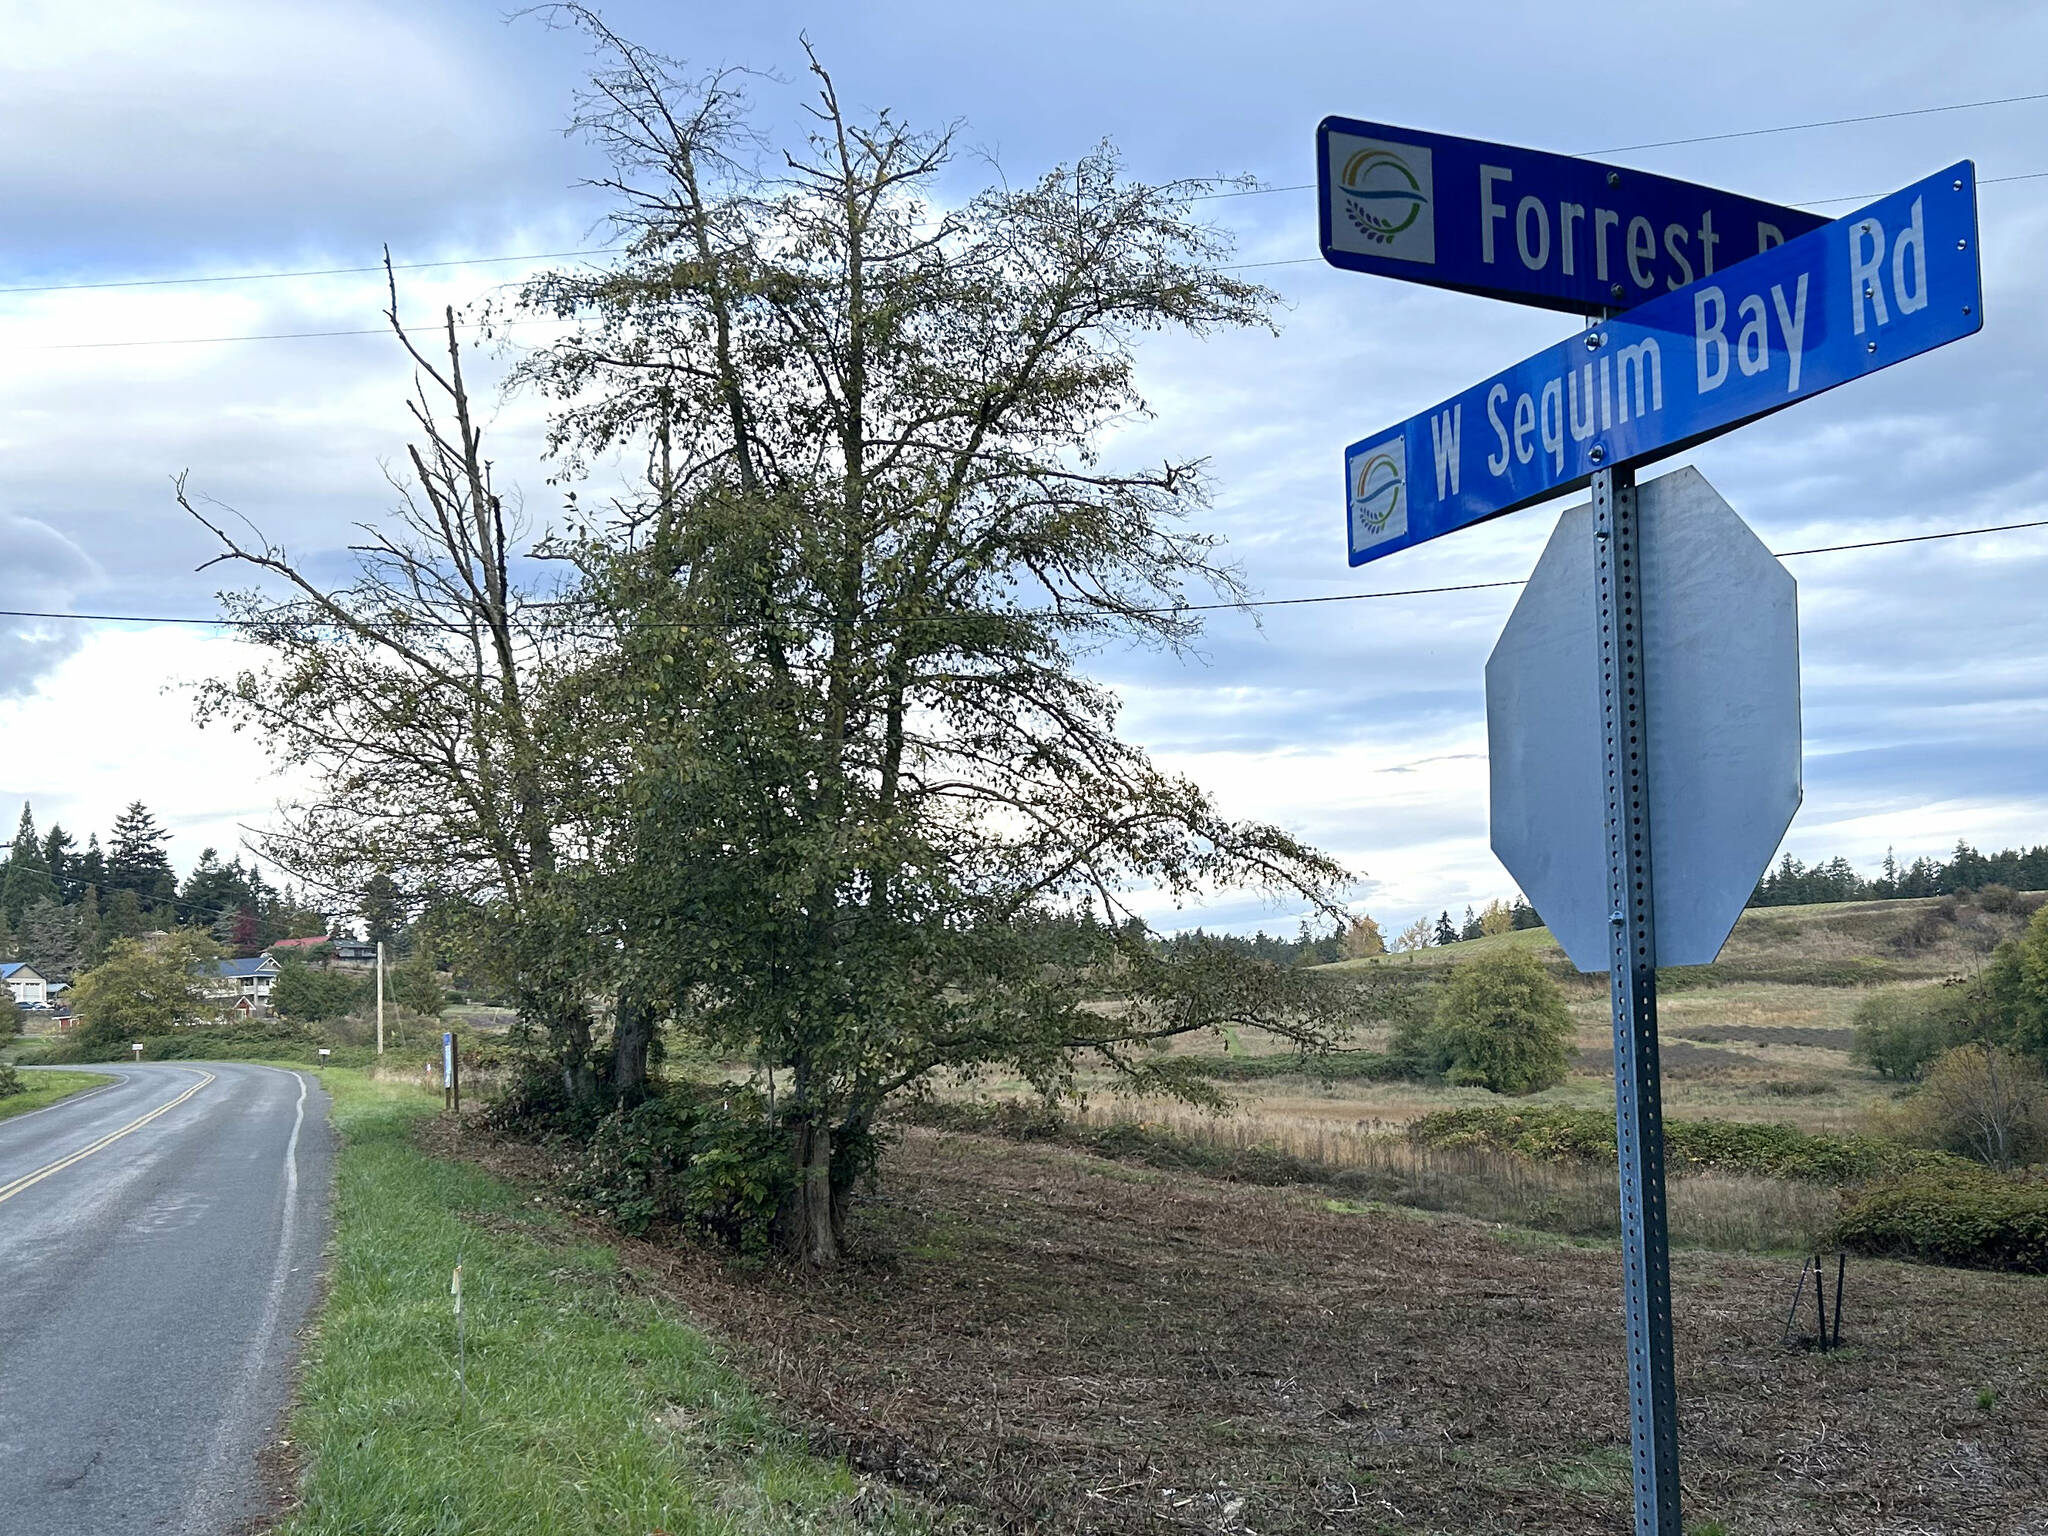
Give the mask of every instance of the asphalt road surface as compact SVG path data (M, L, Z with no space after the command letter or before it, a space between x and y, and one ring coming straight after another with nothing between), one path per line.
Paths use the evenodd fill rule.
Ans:
M118 1083L0 1123L0 1532L7 1536L98 1536L135 1532L217 1536L264 1508L265 1485L257 1455L274 1436L288 1394L298 1335L316 1293L325 1229L331 1152L324 1096L311 1074L225 1063L95 1066L119 1077Z

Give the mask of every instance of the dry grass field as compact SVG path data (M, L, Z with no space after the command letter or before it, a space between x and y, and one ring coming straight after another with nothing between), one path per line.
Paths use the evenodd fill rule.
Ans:
M1855 1011L1875 989L1939 986L1946 978L1974 975L1998 941L2016 932L2025 919L1939 899L1756 909L1744 913L1716 965L1665 974L1659 1004L1666 1114L1786 1123L1807 1130L1854 1130L1893 1096L1893 1086L1849 1059ZM1482 1090L1353 1081L1326 1084L1298 1076L1231 1085L1235 1139L1247 1122L1262 1125L1275 1144L1295 1148L1303 1139L1342 1129L1366 1134L1454 1104L1500 1102ZM1379 966L1426 982L1450 965L1502 946L1526 949L1541 957L1562 985L1577 1028L1578 1059L1568 1082L1522 1102L1585 1107L1611 1103L1611 1041L1606 977L1576 974L1545 929L1530 929L1441 948L1325 967L1332 974ZM1202 1054L1286 1055L1286 1043L1245 1030L1182 1040L1174 1050ZM985 1079L964 1090L995 1097L1024 1096L1023 1083ZM1117 1101L1115 1112L1157 1118L1173 1112L1166 1103ZM1114 1097L1114 1081L1102 1074L1087 1082L1096 1113ZM1347 1044L1364 1050L1382 1047L1385 1034L1367 1022Z
M949 1510L946 1529L1070 1536L1197 1532L1269 1536L1316 1532L1575 1536L1632 1529L1612 1168L1538 1163L1474 1146L1421 1147L1404 1130L1418 1115L1461 1104L1611 1105L1604 978L1577 978L1540 929L1377 963L1428 979L1484 946L1528 946L1559 977L1578 1025L1579 1060L1566 1084L1515 1102L1477 1090L1286 1075L1224 1085L1234 1101L1221 1113L1119 1096L1098 1076L1069 1128L1142 1150L1109 1158L1069 1145L899 1125L876 1191L855 1206L849 1265L826 1279L739 1265L684 1241L619 1241L620 1283L682 1304L818 1447ZM1840 1351L1816 1351L1810 1309L1786 1332L1801 1261L1837 1211L1840 1192L1818 1184L1695 1172L1669 1184L1687 1529L1750 1536L1797 1531L1882 1536L2048 1535L2048 1279L1851 1260ZM1666 976L1661 1024L1668 1115L1786 1122L1807 1130L1859 1130L1893 1091L1849 1056L1856 1007L1878 987L1926 987L1972 971L2019 920L1929 901L1748 913L1719 964ZM543 1186L546 1153L438 1131L453 1150ZM1174 1047L1211 1056L1284 1056L1284 1044L1241 1029ZM1303 1160L1269 1182L1214 1177L1271 1153ZM942 1088L943 1098L1028 1098L1023 1084L986 1080ZM1164 1166L1141 1148L1213 1152ZM1369 1021L1350 1045L1382 1044Z
M1128 1166L1057 1147L911 1129L886 1157L880 1195L858 1207L854 1262L827 1280L738 1267L690 1244L617 1240L620 1285L677 1301L819 1447L953 1510L949 1529L1062 1536L1343 1533L1582 1536L1630 1530L1618 1256L1612 1244L1554 1239L1472 1220ZM1863 1536L1978 1536L2048 1529L2047 1280L1858 1261L1850 1266L1841 1350L1823 1355L1784 1330L1799 1261L1688 1250L1673 1260L1688 1527L1755 1536L1798 1531ZM545 1153L470 1142L463 1150L516 1177L544 1174Z

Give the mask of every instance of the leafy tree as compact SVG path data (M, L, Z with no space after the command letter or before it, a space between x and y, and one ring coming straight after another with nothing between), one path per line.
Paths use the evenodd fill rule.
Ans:
M2014 1027L2014 1043L2040 1061L2048 1064L2048 905L2036 911L2022 935L2003 948L1995 966L2011 999Z
M755 134L727 75L690 85L671 62L621 41L583 7L559 7L611 56L577 121L610 155L626 255L613 272L551 274L522 292L524 307L566 321L568 336L525 361L520 380L555 401L550 440L567 473L621 450L647 456L646 484L602 517L578 510L550 549L576 576L560 607L519 591L517 531L492 488L451 325L445 363L414 349L421 433L397 527L371 544L354 585L334 593L186 502L235 559L292 587L291 601L232 600L274 664L210 692L205 709L257 723L319 786L272 847L282 866L358 889L380 867L444 912L465 964L510 987L580 1103L641 1094L660 1020L775 1073L790 1195L776 1217L785 1248L826 1264L883 1104L940 1071L1002 1067L1055 1094L1088 1052L1143 1086L1202 1091L1151 1048L1184 1033L1236 1021L1324 1044L1338 1015L1318 980L1198 939L1148 943L1125 894L1135 884L1186 896L1221 883L1292 892L1331 912L1343 870L1274 827L1236 822L1115 734L1115 695L1079 674L1079 658L1108 643L1190 644L1198 632L1184 592L1240 590L1210 538L1181 526L1208 494L1200 462L1122 468L1100 462L1111 433L1142 410L1131 348L1140 333L1265 323L1272 295L1217 268L1227 248L1195 203L1212 185L1131 183L1107 149L1029 183L939 201L950 140L847 116L822 69L818 135L772 180L752 169ZM587 1001L601 987L612 1000L608 1043Z
M345 972L316 969L294 958L284 960L272 988L272 1006L280 1016L299 1022L314 1023L345 1017L361 1006L365 999L366 985L357 978Z
M1854 1018L1855 1038L1851 1056L1867 1064L1881 1076L1902 1082L1916 1079L1925 1065L1945 1050L1950 1042L1948 1024L1934 998L1892 988L1875 991L1858 1006Z
M1439 930L1433 929L1427 917L1419 917L1398 936L1395 945L1396 950L1411 952L1429 947L1438 940L1437 935Z
M624 42L581 6L560 7L611 55L576 123L609 154L627 255L617 271L552 273L524 289L523 305L575 328L522 363L520 381L557 401L551 443L570 466L632 446L652 464L646 496L574 549L589 609L615 626L617 654L587 675L571 725L590 729L626 787L625 814L604 807L601 864L585 888L590 929L621 935L616 1037L642 1037L668 1008L699 1038L785 1072L795 1194L782 1218L789 1246L821 1263L836 1256L838 1219L883 1103L936 1071L998 1062L1055 1091L1084 1047L1135 1070L1143 1044L1229 1018L1293 1018L1293 990L1219 946L1158 951L1127 942L1125 887L1251 882L1329 900L1339 869L1275 828L1228 822L1196 786L1166 774L1114 733L1115 697L1078 673L1077 658L1112 639L1184 647L1196 633L1180 593L1239 590L1210 538L1178 526L1207 496L1199 462L1110 468L1099 459L1116 424L1141 411L1130 344L1141 332L1265 324L1271 295L1217 268L1224 246L1193 201L1210 183L1132 183L1106 148L1037 179L959 199L937 192L953 145L884 116L855 122L815 59L817 132L772 180L750 171L755 131L728 75L692 84L673 62ZM1084 1000L1105 989L1126 1005L1111 1017Z
M1368 915L1361 914L1351 919L1343 934L1343 954L1345 958L1364 958L1386 954L1387 947L1379 924Z
M431 953L422 945L403 963L392 970L390 980L393 996L399 1005L417 1014L431 1018L439 1015L446 1006L446 998Z
M18 929L25 911L37 902L57 899L57 889L51 878L29 805L24 803L19 824L4 867L0 869L0 908L10 925Z
M1482 935L1491 936L1511 932L1515 926L1512 912L1506 904L1496 899L1489 902L1480 914L1479 921Z
M1433 933L1434 942L1440 946L1452 944L1459 941L1459 934L1457 929L1452 923L1446 908L1440 915L1434 926Z
M1562 993L1538 961L1524 950L1504 949L1479 954L1455 967L1445 982L1433 1017L1397 1028L1394 1053L1450 1083L1476 1085L1503 1094L1528 1094L1563 1081L1570 1067L1572 1024Z
M133 939L116 939L103 962L78 976L70 996L79 1024L77 1039L90 1052L99 1054L123 1052L130 1040L187 1024L217 1022L222 1010L198 967L218 958L218 948L203 934L178 929L165 939L149 945Z

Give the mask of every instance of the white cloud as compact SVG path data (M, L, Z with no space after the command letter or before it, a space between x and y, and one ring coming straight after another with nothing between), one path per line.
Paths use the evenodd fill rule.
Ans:
M262 653L244 643L192 628L153 626L91 629L27 696L0 701L0 738L9 743L0 768L0 800L11 832L17 802L31 801L41 830L61 822L82 848L89 832L105 837L115 818L130 801L142 800L172 834L171 855L179 869L189 868L206 846L228 857L242 850L243 828L267 824L278 801L289 796L295 782L275 774L257 739L217 725L202 731L193 724L191 682L256 664Z

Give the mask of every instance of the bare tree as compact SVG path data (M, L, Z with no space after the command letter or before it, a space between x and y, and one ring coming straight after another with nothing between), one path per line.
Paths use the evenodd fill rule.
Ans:
M550 716L571 704L556 689L578 662L574 623L521 587L522 528L496 487L464 372L453 309L445 312L445 355L436 359L402 325L387 252L388 321L416 370L409 409L420 439L406 451L410 475L391 475L399 500L391 524L363 524L355 580L340 588L321 584L251 525L177 481L177 502L221 543L214 560L266 577L286 592L281 599L256 589L222 596L246 638L270 652L268 664L203 688L199 715L260 732L280 760L312 771L318 793L290 810L285 826L262 840L262 854L303 878L353 899L387 871L416 905L433 901L471 961L515 990L523 1016L545 1031L573 1093L586 1097L596 1084L589 991L594 952L562 873L563 842L577 836L567 814L581 775L558 755L564 736Z

